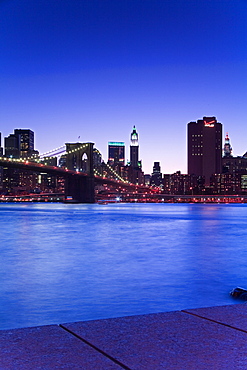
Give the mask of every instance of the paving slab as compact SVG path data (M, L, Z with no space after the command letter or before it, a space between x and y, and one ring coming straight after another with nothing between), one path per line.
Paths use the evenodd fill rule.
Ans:
M247 333L183 312L168 312L164 313L93 321L62 324L68 330L92 344L129 368L135 370L156 370L160 369L173 370L218 370L247 369Z
M108 369L115 370L123 369L103 355L55 324L50 326L46 326L31 328L8 330L0 331L0 370L8 369L13 370L33 370L40 369L44 370L57 369L81 369L86 370L97 369L104 370Z
M223 306L211 307L195 309L182 310L185 312L210 320L226 325L228 325L237 329L242 330L247 332L247 303L242 303L240 304L231 305ZM247 369L247 364L246 367Z

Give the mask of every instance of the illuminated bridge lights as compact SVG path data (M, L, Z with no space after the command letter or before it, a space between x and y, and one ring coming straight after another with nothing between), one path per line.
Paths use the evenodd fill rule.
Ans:
M144 189L147 190L148 186L138 186L135 184L130 183L122 178L110 165L106 164L106 168L107 170L103 176L98 170L94 169L94 173L96 181L95 184L101 183L105 180L110 186L105 190L112 192L114 188L119 194L121 193L125 194L125 197L131 197L130 193L131 194L136 194L136 196L145 197L142 195L138 194L138 190L140 190L140 194ZM54 170L56 171L58 176L64 173L75 174L79 176L81 175L85 176L87 174L83 173L78 167L75 171L67 168L62 168L58 166L50 166L47 161L53 158L57 158L57 155L53 156L40 158L12 158L0 157L1 162L18 163L23 165L31 170L35 171L35 167L37 168L41 168L44 173ZM87 148L90 144L82 144L78 148L70 150L69 152L65 153L67 155L71 153L75 153L80 150ZM44 154L52 153L55 151L53 150ZM64 146L55 149L57 150L63 148ZM154 190L150 190L150 192L154 192ZM43 163L40 163L41 159Z
M81 150L89 146L87 145L89 144L82 144L84 145L80 145L78 148L70 150L71 151L66 152L66 150L65 145L62 146L52 150L45 153L40 154L40 157L44 160L52 159L56 158L63 153L66 155L69 154L76 153L76 152ZM50 153L54 153L60 150L63 149L65 149L61 151L52 156L53 155L49 155Z
M62 149L63 148L65 148L65 145L63 145L57 148L44 153L39 156L43 156L42 157L50 153L52 153Z

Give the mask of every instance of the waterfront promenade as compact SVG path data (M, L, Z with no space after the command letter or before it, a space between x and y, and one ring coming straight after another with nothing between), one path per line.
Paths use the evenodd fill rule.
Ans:
M0 369L22 370L27 369L82 369L87 370L130 369L156 370L160 369L173 370L200 370L247 369L247 304L242 304L231 305L178 311L83 322L69 323L29 328L0 331Z

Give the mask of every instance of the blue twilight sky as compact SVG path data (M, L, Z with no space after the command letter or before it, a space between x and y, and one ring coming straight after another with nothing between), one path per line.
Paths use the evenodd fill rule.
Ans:
M129 158L129 138L134 124L139 134L140 153L145 173L151 173L154 161L160 161L163 174L177 171L187 172L186 128L187 122L214 115L224 126L224 134L228 131L235 155L243 155L247 150L246 102L247 98L247 0L0 0L0 129L3 136L7 136L16 128L29 128L35 131L35 147L42 153L68 142L77 142L79 135L81 141L93 141L107 161L107 141L124 141L126 145L126 158Z

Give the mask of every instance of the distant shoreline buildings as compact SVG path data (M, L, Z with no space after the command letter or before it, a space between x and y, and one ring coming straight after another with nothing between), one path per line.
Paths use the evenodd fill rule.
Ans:
M224 146L222 142L222 125L214 116L210 117L205 116L201 119L187 124L187 151L188 173L182 175L180 171L170 174L162 174L159 161L154 162L152 174L145 174L142 170L142 162L139 157L139 136L135 126L134 126L130 135L129 160L126 160L125 143L116 141L108 142L108 160L106 164L102 159L101 153L94 148L93 157L94 167L97 174L101 176L106 176L107 172L112 171L112 175L129 182L133 184L146 185L157 188L159 192L168 195L235 195L247 194L247 152L242 156L234 157L228 132L225 137ZM46 174L39 174L7 167L0 167L0 194L24 194L30 192L64 192L64 183L62 178L57 177ZM15 129L13 133L4 139L4 149L2 145L1 134L0 132L0 156L7 158L39 158L39 153L34 147L34 132L29 129ZM49 165L66 167L66 155L61 155L58 162L56 157L41 159ZM87 165L87 158L83 159L85 169Z
M187 150L188 174L183 174L179 171L173 174L165 174L163 181L163 190L164 194L197 195L234 195L247 193L247 152L241 157L232 157L232 150L229 137L227 132L225 139L224 147L222 149L222 124L217 121L216 117L204 117L196 122L189 122L187 126L188 131L187 140Z

